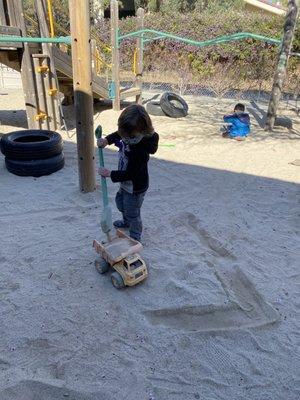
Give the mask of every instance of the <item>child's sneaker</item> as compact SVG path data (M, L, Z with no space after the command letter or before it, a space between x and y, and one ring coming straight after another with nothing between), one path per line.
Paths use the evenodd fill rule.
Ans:
M124 229L129 228L129 225L124 222L125 221L119 220L117 220L113 222L114 227L119 229L122 228Z

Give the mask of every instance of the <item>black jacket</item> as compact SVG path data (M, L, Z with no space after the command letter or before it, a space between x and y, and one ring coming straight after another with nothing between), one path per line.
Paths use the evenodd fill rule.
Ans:
M111 172L111 178L113 182L119 182L132 181L133 187L133 193L140 193L144 192L148 189L149 185L148 163L149 159L149 154L155 154L158 148L159 136L156 132L150 136L146 136L137 144L127 146L125 152L128 159L128 164L125 171L117 170ZM114 144L120 149L124 144L121 140L121 136L116 132L106 136L109 145Z

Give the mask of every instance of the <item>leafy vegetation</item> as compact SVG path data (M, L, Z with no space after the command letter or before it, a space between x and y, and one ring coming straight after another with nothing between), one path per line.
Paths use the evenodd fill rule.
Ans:
M225 82L235 88L249 87L269 89L277 62L278 46L268 44L254 40L246 40L201 48L170 40L156 40L145 45L144 52L144 67L145 75L156 80L166 81L170 79L178 81L181 86L196 84L205 84L209 81L215 82L224 87ZM186 0L136 0L136 6L143 6L149 11L145 17L145 27L170 33L200 41L238 32L250 32L280 39L282 34L283 18L277 16L273 17L247 11L243 8L241 0L204 0L200 1ZM69 31L68 0L53 0L57 35L64 35ZM132 67L135 39L123 41L121 47L121 58L122 70L130 71ZM93 34L99 39L98 43L110 44L110 20L103 20L97 26L93 26ZM289 86L299 85L299 58L291 57L289 64ZM129 17L120 21L120 32L125 33L136 30L136 17ZM300 28L298 24L294 42L293 51L300 53ZM26 7L27 13L32 13L34 0L26 0ZM101 52L109 56L109 52L101 47Z

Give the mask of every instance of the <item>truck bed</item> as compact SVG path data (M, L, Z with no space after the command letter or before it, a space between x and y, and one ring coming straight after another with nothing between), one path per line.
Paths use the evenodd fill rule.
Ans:
M112 265L113 265L132 254L141 252L144 249L141 243L131 238L121 231L116 229L116 234L110 242L100 243L94 239L93 246L98 254L99 254Z

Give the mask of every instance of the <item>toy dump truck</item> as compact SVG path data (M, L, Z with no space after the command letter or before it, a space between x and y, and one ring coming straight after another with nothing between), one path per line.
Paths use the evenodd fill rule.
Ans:
M115 271L111 274L111 280L114 287L118 289L124 288L126 286L133 286L144 280L148 275L147 267L144 261L138 253L143 249L142 244L128 236L120 230L116 230L116 236L109 241L104 243L100 243L95 240L94 239L93 246L100 257L96 259L95 264L96 270L101 274L106 273L111 266Z

